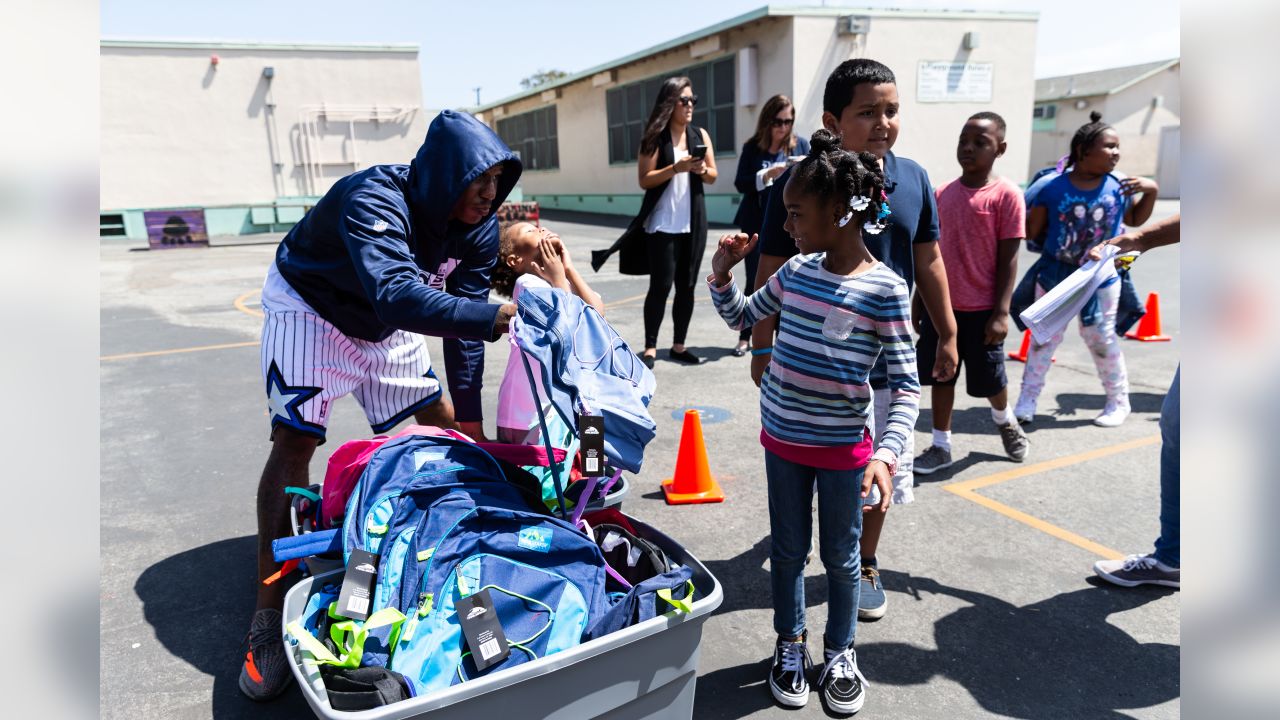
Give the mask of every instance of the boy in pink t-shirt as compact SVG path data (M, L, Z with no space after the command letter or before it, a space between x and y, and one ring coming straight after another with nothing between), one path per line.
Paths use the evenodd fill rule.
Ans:
M1016 462L1024 461L1029 443L1008 405L1003 343L1008 330L1010 301L1016 276L1018 248L1025 233L1025 208L1021 191L1012 183L991 173L995 160L1006 152L1006 122L994 112L981 112L969 117L960 134L956 156L963 172L960 177L935 189L941 231L939 246L945 266L956 323L960 365L964 368L967 394L988 399L1007 455ZM915 472L927 475L952 465L951 424L958 371L948 382L935 381L925 367L919 374L921 385L931 385L933 438L931 446L914 459ZM912 308L919 339L917 358L933 358L939 337L923 308Z

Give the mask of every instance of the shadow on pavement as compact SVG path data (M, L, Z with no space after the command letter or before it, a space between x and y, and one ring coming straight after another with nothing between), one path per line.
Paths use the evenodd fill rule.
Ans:
M1065 717L1124 718L1120 710L1150 707L1180 697L1180 649L1175 645L1141 642L1106 621L1110 615L1132 610L1176 592L1168 588L1117 588L1091 577L1083 588L1020 607L986 594L943 585L929 578L885 570L885 587L913 594L938 593L970 604L936 621L934 628L935 651L888 641L858 646L860 668L873 684L922 685L937 675L961 684L986 711L1010 718Z
M275 701L259 704L245 698L238 689L238 675L247 645L244 641L255 603L254 577L256 536L246 536L221 541L186 551L165 559L147 568L135 583L134 589L143 604L144 617L154 630L156 638L169 653L214 678L210 716L216 718L305 718L314 716L294 684Z

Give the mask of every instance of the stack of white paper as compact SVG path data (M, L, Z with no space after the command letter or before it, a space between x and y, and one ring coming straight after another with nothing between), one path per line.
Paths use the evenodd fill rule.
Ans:
M1072 318L1077 316L1099 287L1109 279L1118 277L1113 261L1118 249L1113 245L1104 245L1101 250L1103 258L1097 261L1090 260L1052 289L1020 314L1020 318L1031 332L1037 344L1044 344L1054 335L1064 330Z

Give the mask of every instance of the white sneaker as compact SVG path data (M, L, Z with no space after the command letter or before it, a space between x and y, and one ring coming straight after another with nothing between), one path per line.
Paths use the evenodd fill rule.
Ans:
M1015 405L1014 412L1015 418L1020 425L1027 425L1033 422L1036 409L1036 401L1027 399L1026 397L1020 397Z
M1094 424L1101 427L1118 427L1125 421L1131 412L1131 408L1128 402L1119 403L1115 403L1108 401L1105 406L1103 412L1096 417L1093 421Z

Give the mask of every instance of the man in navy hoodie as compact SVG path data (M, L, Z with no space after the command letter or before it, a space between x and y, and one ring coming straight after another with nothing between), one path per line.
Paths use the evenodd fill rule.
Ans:
M340 179L282 241L264 285L261 302L265 313L261 355L274 443L258 488L258 579L276 574L270 542L290 533L285 486L308 486L308 465L324 434L333 401L354 393L376 434L386 432L412 415L419 423L459 428L475 439L483 438L481 392L485 343L506 332L516 305L488 304L491 270L495 263L499 239L496 210L515 185L523 169L517 157L492 131L470 115L446 110L432 121L425 141L410 164L374 166ZM282 583L261 584L238 687L253 700L277 697L292 679L281 641ZM422 335L442 336L452 404L444 398Z

